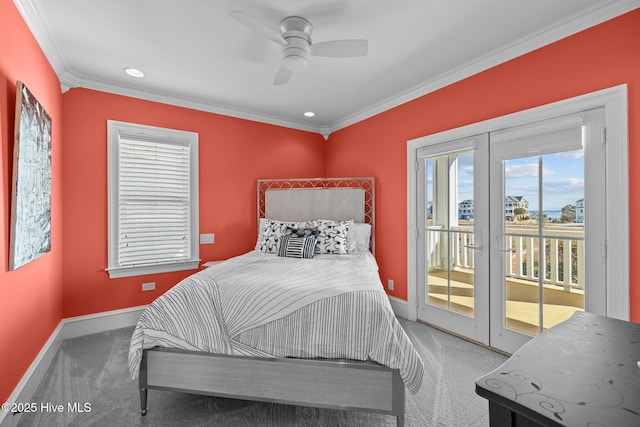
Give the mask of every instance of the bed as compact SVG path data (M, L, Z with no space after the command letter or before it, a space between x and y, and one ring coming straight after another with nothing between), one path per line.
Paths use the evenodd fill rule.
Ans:
M202 270L183 280L152 303L142 315L133 333L129 353L129 367L133 378L139 377L141 412L147 414L147 389L162 389L226 397L326 408L379 412L395 416L399 427L404 426L405 388L414 393L421 387L423 373L422 361L395 317L381 283L375 258L374 199L374 178L334 178L291 180L259 180L257 189L258 233L255 250Z

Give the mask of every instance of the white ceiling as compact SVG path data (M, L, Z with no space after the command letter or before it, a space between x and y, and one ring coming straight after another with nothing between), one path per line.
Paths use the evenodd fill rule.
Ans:
M84 87L320 133L324 135L554 41L639 7L639 0L281 0L273 1L243 0L13 0L56 71L63 88ZM285 86L273 86L273 80L281 62L280 46L256 33L228 16L233 10L241 10L275 30L284 17L295 15L308 19L313 25L312 40L316 42L338 39L363 38L370 42L367 57L351 58L312 57L308 68L295 73ZM126 67L139 68L147 74L143 79L130 78L122 70ZM311 110L317 114L312 118L303 118L303 112Z

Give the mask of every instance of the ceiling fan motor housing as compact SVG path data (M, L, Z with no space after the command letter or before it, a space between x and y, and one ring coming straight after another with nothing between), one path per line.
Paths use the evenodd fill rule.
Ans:
M284 19L280 22L279 27L282 37L286 40L288 44L282 46L283 64L285 67L293 71L304 69L309 62L312 26L310 22L303 18L295 16L291 16Z

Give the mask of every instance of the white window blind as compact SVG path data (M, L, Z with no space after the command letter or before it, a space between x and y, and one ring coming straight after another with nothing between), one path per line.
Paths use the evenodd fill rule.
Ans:
M463 138L458 140L442 142L440 143L427 145L422 147L417 150L417 156L420 158L434 156L441 156L463 152L471 149L476 150L478 144L477 137L472 137L470 138Z
M190 259L189 153L188 148L177 144L138 140L120 135L119 202L119 266L134 266L165 263Z
M181 135L181 131L110 122L110 141L114 145L109 149L111 162L109 166L110 180L110 257L108 269L111 277L118 277L194 268L198 266L197 215L197 167L197 152L194 148L193 134Z
M580 150L583 146L583 119L582 114L575 114L564 116L496 131L490 133L491 146L495 158L500 161L523 157L535 156L567 151Z

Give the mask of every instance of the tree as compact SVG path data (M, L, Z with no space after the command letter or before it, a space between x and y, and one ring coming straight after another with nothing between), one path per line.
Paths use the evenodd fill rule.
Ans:
M520 219L518 220L523 219L523 217L527 215L528 212L527 209L521 207L517 207L515 208L514 209L514 214L515 218Z
M573 223L575 221L576 215L576 207L577 206L568 204L563 207L562 206L561 215L561 221L564 222L569 222Z

